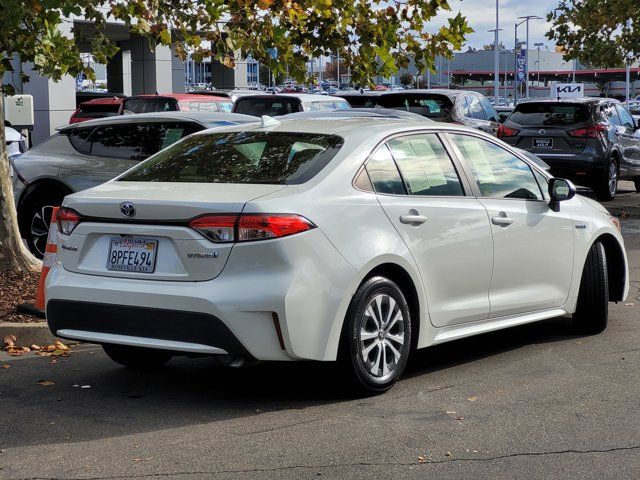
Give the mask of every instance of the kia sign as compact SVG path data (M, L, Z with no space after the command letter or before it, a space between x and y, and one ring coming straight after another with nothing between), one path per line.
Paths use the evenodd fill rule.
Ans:
M551 86L551 97L560 99L561 98L569 98L584 97L584 85L579 83L557 83L553 82Z

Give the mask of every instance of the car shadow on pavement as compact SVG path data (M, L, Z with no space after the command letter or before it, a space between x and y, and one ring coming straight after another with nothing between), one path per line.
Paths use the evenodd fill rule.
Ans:
M125 369L110 361L98 346L77 346L70 357L51 364L47 357L23 357L11 362L11 368L0 371L0 414L5 421L0 422L0 449L21 446L83 441L215 422L284 410L293 410L354 400L335 379L336 365L317 363L267 363L240 369L219 366L213 359L203 358L191 359L177 358L158 371L138 372ZM564 317L535 324L492 333L419 351L413 357L404 377L394 389L412 388L422 375L427 383L430 372L467 364L479 359L533 344L567 340L574 337ZM54 382L43 386L42 381Z

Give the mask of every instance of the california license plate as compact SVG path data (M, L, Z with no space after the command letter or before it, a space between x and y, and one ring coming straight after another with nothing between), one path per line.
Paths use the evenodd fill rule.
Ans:
M533 141L533 147L536 148L544 148L548 149L553 148L553 139L551 138L534 138Z
M153 273L155 269L156 257L158 241L154 239L124 236L126 237L115 237L110 239L110 247L106 266L108 270L142 273Z

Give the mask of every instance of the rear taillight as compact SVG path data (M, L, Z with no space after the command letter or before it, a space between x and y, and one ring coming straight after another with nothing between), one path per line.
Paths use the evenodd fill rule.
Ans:
M498 127L497 136L500 137L509 137L516 136L519 132L519 130L512 128L504 126L506 125L500 124Z
M65 235L70 235L76 227L82 220L82 217L75 211L71 209L64 207L59 207L57 214L56 219L58 226L60 232Z
M213 242L220 243L235 242L235 228L238 216L236 215L208 215L192 220L189 224L190 227L196 230Z
M582 128L578 129L571 130L567 132L570 136L581 138L598 138L601 133L607 131L607 125L599 123L591 127Z
M220 243L242 242L278 238L300 233L317 227L311 221L299 215L291 214L242 214L240 215L209 215L196 218L189 223L190 227L196 230L213 242Z

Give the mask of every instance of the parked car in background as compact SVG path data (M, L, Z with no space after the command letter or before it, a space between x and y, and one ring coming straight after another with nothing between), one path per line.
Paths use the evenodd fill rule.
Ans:
M378 99L380 96L380 92L377 92L353 90L354 91L342 92L338 93L337 96L343 98L348 101L348 102L352 108L375 108L377 104Z
M425 89L421 90L410 90L399 92L387 92L379 95L376 107L399 109L419 114L438 122L451 123L456 123L480 130L493 135L497 134L499 117L495 109L485 97L478 93L459 90L437 89Z
M94 119L120 115L124 97L115 97L98 98L81 103L71 116L68 123L72 124Z
M636 123L628 110L617 100L606 98L568 98L559 100L551 99L526 101L518 104L506 122L501 125L498 136L509 144L533 153L550 165L552 174L569 178L581 185L592 188L600 200L611 200L616 196L618 179L632 179L640 192L640 138L634 135L637 129Z
M335 371L363 391L376 394L393 387L415 349L570 314L574 331L595 334L606 329L609 301L624 301L629 291L628 266L619 222L595 201L578 195L570 181L552 177L495 137L463 126L381 115L345 117L345 110L313 118L274 119L191 135L104 185L66 197L58 215L58 257L46 281L46 318L56 337L101 344L109 358L131 368L159 367L176 355L212 355L234 367L259 361L340 361Z
M233 101L229 98L224 96L189 94L175 94L150 95L140 95L127 98L123 101L121 112L125 114L138 113L166 112L171 111L182 111L195 112L199 111L208 112L231 112L233 105Z
M350 108L349 103L343 98L324 95L306 94L274 94L272 95L249 95L240 97L236 100L232 111L236 113L255 116L279 116L303 111L345 109Z
M512 106L496 106L495 109L498 114L499 119L499 123L504 123L509 116L513 111L514 107Z
M253 117L228 113L180 112L159 113L112 117L84 122L60 128L57 133L19 157L13 162L15 170L13 187L21 233L32 253L42 259L44 251L52 207L60 204L66 195L103 183L189 134L209 128L225 126L256 121Z
M9 126L5 125L5 136L7 152L8 157L10 158L18 156L25 152L27 149L26 140L24 136L20 132Z

